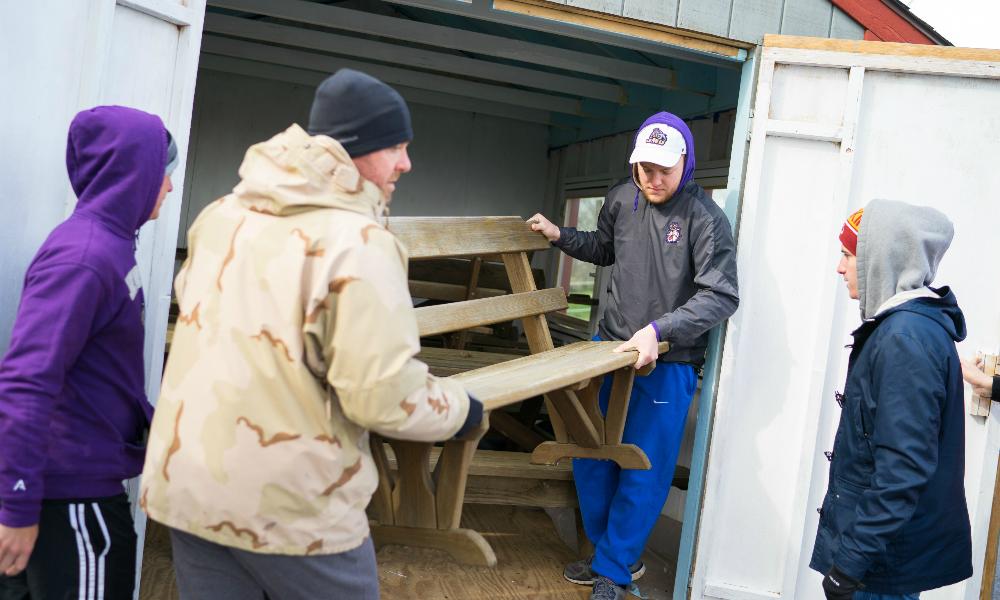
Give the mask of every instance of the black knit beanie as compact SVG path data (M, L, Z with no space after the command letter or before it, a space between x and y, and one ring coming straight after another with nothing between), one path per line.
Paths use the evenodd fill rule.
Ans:
M344 68L322 82L317 89L311 109L308 131L311 135L326 135L340 142L352 158L394 146L412 140L413 134L408 107L400 94L384 83L364 73Z

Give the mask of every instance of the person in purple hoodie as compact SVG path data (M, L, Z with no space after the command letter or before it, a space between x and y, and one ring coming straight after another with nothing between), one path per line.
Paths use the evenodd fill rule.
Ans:
M610 187L599 215L596 232L584 232L556 226L539 213L529 220L533 229L544 234L552 244L576 259L604 266L613 265L606 307L596 339L625 341L616 350L638 349L637 369L653 361L659 361L651 375L634 379L622 442L639 445L651 462L650 470L623 470L611 461L576 459L572 464L584 529L595 547L594 557L567 565L563 577L574 583L592 586L592 600L623 600L632 581L643 575L642 551L667 498L680 448L687 413L697 385L697 372L704 362L709 330L729 317L739 305L735 246L729 221L718 206L693 179L695 167L694 139L687 125L675 115L663 111L648 118L639 129L629 161L631 176ZM605 412L612 383L608 376L600 392L600 409ZM670 349L658 357L658 345L662 341L669 341Z
M159 117L126 107L102 106L78 113L69 128L66 159L69 178L79 201L72 215L53 230L29 265L8 351L0 363L0 600L57 598L132 599L134 585L136 538L123 480L139 475L144 461L144 436L153 412L144 392L143 330L143 295L134 253L137 231L144 222L156 218L166 194L173 190L169 175L177 161L177 148Z

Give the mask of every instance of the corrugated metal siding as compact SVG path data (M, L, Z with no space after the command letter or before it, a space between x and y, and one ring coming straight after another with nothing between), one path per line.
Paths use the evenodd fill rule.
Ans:
M865 29L826 0L555 0L561 4L661 24L752 43L760 43L765 33L775 33L847 39L863 39Z

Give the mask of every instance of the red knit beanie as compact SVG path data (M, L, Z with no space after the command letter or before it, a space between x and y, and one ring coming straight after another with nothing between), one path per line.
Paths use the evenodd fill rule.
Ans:
M857 253L858 236L863 212L863 207L849 216L843 226L839 238L842 244L851 254L856 255Z

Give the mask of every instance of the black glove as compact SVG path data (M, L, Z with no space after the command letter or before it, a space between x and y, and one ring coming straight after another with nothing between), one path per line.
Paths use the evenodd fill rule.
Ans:
M845 574L834 565L827 574L823 580L822 585L827 600L851 600L855 592L860 590L864 587L861 582Z

